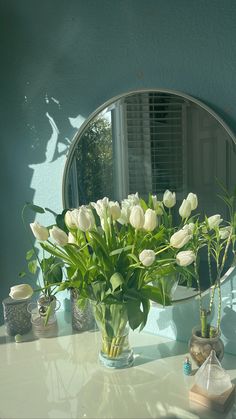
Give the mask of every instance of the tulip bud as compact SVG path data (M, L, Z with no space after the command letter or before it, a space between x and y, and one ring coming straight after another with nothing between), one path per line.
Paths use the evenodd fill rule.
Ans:
M196 259L196 257L193 251L189 250L185 251L183 251L179 252L176 256L176 261L178 265L185 267L189 265L195 261Z
M210 216L208 219L208 223L209 229L212 229L219 226L219 225L223 220L219 214L215 214L217 215Z
M192 237L192 233L191 233L190 229L185 229L183 228L172 235L170 239L170 245L175 248L182 248L185 244L189 242L189 241Z
M198 200L197 195L190 192L187 197L187 199L190 203L191 205L191 209L192 211L196 209L198 205Z
M46 227L42 226L37 222L33 222L35 223L30 223L30 226L33 233L36 239L40 241L46 241L48 239L49 235L48 229Z
M176 201L176 195L174 191L173 193L168 190L167 189L164 193L163 198L163 203L167 208L171 208L175 205Z
M93 214L91 210L84 205L80 207L78 212L77 223L79 229L84 232L89 231L94 227L95 222Z
M19 284L21 285L17 285L10 288L10 292L9 295L11 298L16 300L27 299L31 297L33 293L33 290L31 286L27 284Z
M155 252L153 250L145 249L139 255L139 259L142 264L142 265L147 266L147 267L152 265L155 260Z
M121 214L121 209L119 203L117 202L110 201L109 204L110 209L110 213L112 217L113 220L116 220L120 218Z
M143 228L147 231L152 231L156 228L157 224L157 219L156 212L150 208L146 210L144 217L144 223Z
M65 246L68 242L68 237L66 233L58 227L57 226L53 226L53 228L49 230L50 234L50 237L60 246Z
M77 229L77 219L79 210L77 209L75 209L71 211L69 210L67 211L64 218L66 226L69 228L67 229Z
M143 227L144 223L144 214L143 210L140 205L136 205L132 207L129 222L130 220L130 224L136 229L140 229Z
M179 213L182 219L185 219L189 217L191 213L191 205L190 201L189 201L185 199L184 199L179 209Z

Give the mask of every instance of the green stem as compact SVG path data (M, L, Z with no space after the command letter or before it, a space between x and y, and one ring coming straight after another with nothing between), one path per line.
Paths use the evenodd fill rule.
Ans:
M138 231L139 230L135 229L135 234L133 243L132 248L132 252L130 253L134 254L135 246L137 237Z
M201 336L204 338L208 337L207 336L208 327L207 326L207 313L205 309L202 309L200 314L201 326Z
M167 249L171 247L171 245L167 245L169 246L166 246L160 250L156 252L155 251L155 255L157 255L161 253Z
M207 254L208 259L208 263L209 277L211 285L212 285L213 282L212 277L211 261L210 247L210 243L208 243L208 256Z
M221 313L221 288L219 283L218 286L218 306L217 321L217 332L218 334L220 329Z
M199 292L199 297L200 301L199 304L200 312L200 316L201 318L202 304L202 297L200 285L199 274L197 268L197 264L195 260L194 264L194 268L195 276L196 279Z

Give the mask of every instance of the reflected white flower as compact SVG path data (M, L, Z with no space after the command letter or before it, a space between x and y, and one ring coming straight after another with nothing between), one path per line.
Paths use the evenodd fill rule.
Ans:
M191 192L190 192L187 197L186 199L190 202L191 206L191 209L192 211L196 209L198 205L198 200L197 195Z
M196 260L196 257L193 251L189 250L185 250L187 251L182 251L177 254L176 257L176 261L179 266L183 266L184 267L188 266Z
M139 259L141 263L145 266L151 266L155 260L156 256L154 251L150 249L144 249L139 255Z
M186 199L184 199L179 209L179 214L183 220L184 219L185 219L189 217L191 213L191 205L190 201L189 201Z

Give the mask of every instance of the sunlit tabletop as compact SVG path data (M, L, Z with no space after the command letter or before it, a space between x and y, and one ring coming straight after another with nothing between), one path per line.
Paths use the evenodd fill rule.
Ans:
M130 336L130 342L133 347L135 355L134 366L128 369L116 370L107 369L99 364L98 357L100 342L99 332L95 331L80 333L73 333L70 324L69 313L58 312L58 331L55 337L35 339L32 334L26 335L22 343L15 343L14 338L6 336L4 326L0 326L0 372L1 376L0 393L0 418L110 418L221 418L222 414L206 410L188 400L188 392L193 383L193 376L184 376L183 371L183 362L188 352L187 344L144 333L132 332ZM228 371L233 382L236 382L236 357L226 354L222 362L223 367ZM236 418L236 403L224 416L226 418Z

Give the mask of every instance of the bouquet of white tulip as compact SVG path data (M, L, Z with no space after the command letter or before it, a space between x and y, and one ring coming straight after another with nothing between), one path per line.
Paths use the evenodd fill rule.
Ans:
M136 194L130 195L120 203L111 201L107 197L72 210L64 210L57 224L48 228L35 223L31 225L32 231L43 249L61 260L66 268L67 278L58 286L57 291L69 288L77 288L79 292L79 303L81 308L88 299L94 303L97 316L102 324L103 332L109 335L110 340L104 347L104 351L111 356L118 356L120 352L116 349L118 341L117 333L120 337L127 322L132 329L143 328L146 323L151 301L165 305L171 304L171 288L169 284L169 277L175 275L177 281L182 280L190 286L192 278L196 278L201 297L201 287L198 273L200 249L204 247L208 248L208 259L217 262L217 285L224 266L230 244L234 236L232 224L219 227L222 220L218 214L205 219L200 222L196 215L191 216L198 204L197 196L190 192L179 208L180 221L178 226L173 226L171 210L176 204L176 194L168 190L164 193L162 201L158 201L156 196L150 195L147 203ZM123 309L117 309L121 304ZM98 307L101 302L103 308ZM124 318L119 320L119 315ZM202 316L203 310L200 306Z
M67 280L60 285L59 289L77 287L80 293L81 305L86 297L96 302L127 302L129 321L132 328L145 325L149 308L149 300L164 304L170 304L170 297L167 293L163 279L170 273L175 272L188 273L186 266L190 264L190 259L187 264L182 258L176 260L177 250L185 245L192 237L190 229L187 225L179 233L182 238L182 243L178 237L171 238L174 228L160 223L160 210L163 215L165 211L162 203L157 201L156 196L150 196L149 205L136 194L130 195L122 201L121 205L106 198L77 209L64 211L64 220L63 224L51 226L49 230L37 223L31 223L32 231L43 249L64 262L67 270ZM158 286L153 287L152 283L157 277L161 278Z

